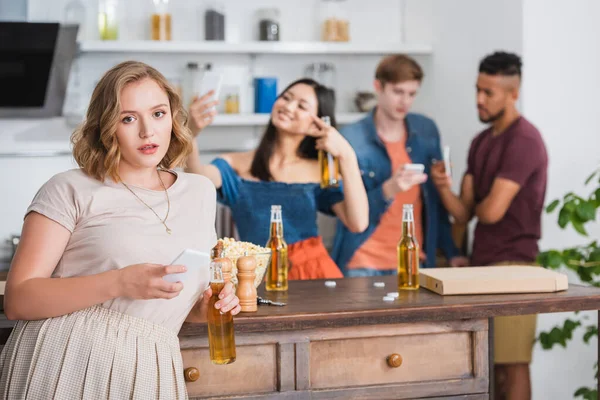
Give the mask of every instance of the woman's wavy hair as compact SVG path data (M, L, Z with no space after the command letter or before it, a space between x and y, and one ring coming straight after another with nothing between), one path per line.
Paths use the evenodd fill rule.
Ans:
M85 120L74 132L70 138L73 145L73 155L78 165L90 176L102 181L107 177L119 183L118 167L121 159L121 154L116 135L117 125L120 121L121 107L120 99L122 91L126 85L148 78L156 82L168 95L172 118L172 134L169 147L164 157L157 167L168 169L182 166L187 156L191 153L193 137L187 125L187 113L183 107L181 98L163 75L151 66L138 61L126 61L115 66L105 73L96 86L93 92Z

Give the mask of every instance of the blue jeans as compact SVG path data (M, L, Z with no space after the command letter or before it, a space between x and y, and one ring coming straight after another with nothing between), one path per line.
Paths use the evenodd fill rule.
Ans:
M397 270L394 269L390 270L380 270L369 268L359 268L357 269L348 269L346 272L346 277L361 277L382 276L386 276L397 275Z

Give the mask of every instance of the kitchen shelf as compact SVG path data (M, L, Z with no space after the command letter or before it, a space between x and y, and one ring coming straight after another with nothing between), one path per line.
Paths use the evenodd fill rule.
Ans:
M270 114L218 114L215 118L211 126L265 126L270 118ZM361 113L337 113L336 118L338 124L348 124L362 119L367 114Z
M379 55L395 53L401 53L413 55L426 55L432 53L432 46L425 44L392 44L368 43L310 42L256 42L234 43L211 41L153 41L149 40L135 41L118 41L83 41L79 43L79 48L82 53L159 53L170 54L174 53L240 54L253 54L324 55Z

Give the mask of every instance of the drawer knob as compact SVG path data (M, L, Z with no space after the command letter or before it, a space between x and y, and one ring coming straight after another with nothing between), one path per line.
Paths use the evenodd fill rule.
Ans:
M400 367L403 361L402 357L398 354L394 353L387 357L387 364L392 368L396 368Z
M200 375L198 369L194 367L189 367L184 370L184 378L186 382L194 382L198 380Z

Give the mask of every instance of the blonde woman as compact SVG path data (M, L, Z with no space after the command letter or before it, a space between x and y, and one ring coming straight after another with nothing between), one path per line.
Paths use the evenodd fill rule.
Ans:
M27 210L20 244L12 263L6 287L5 312L9 319L19 320L0 357L0 399L68 399L73 398L104 399L187 399L177 334L184 320L203 321L210 289L202 295L195 271L190 270L184 282L168 283L163 276L184 271L186 267L169 265L186 247L206 251L216 243L215 218L216 197L214 185L202 176L175 172L170 169L180 165L191 151L192 136L186 126L186 114L177 95L158 71L140 62L125 62L114 67L103 76L94 90L85 123L73 134L73 155L81 168L56 175L43 185ZM229 283L221 293L217 308L236 315L241 309Z

